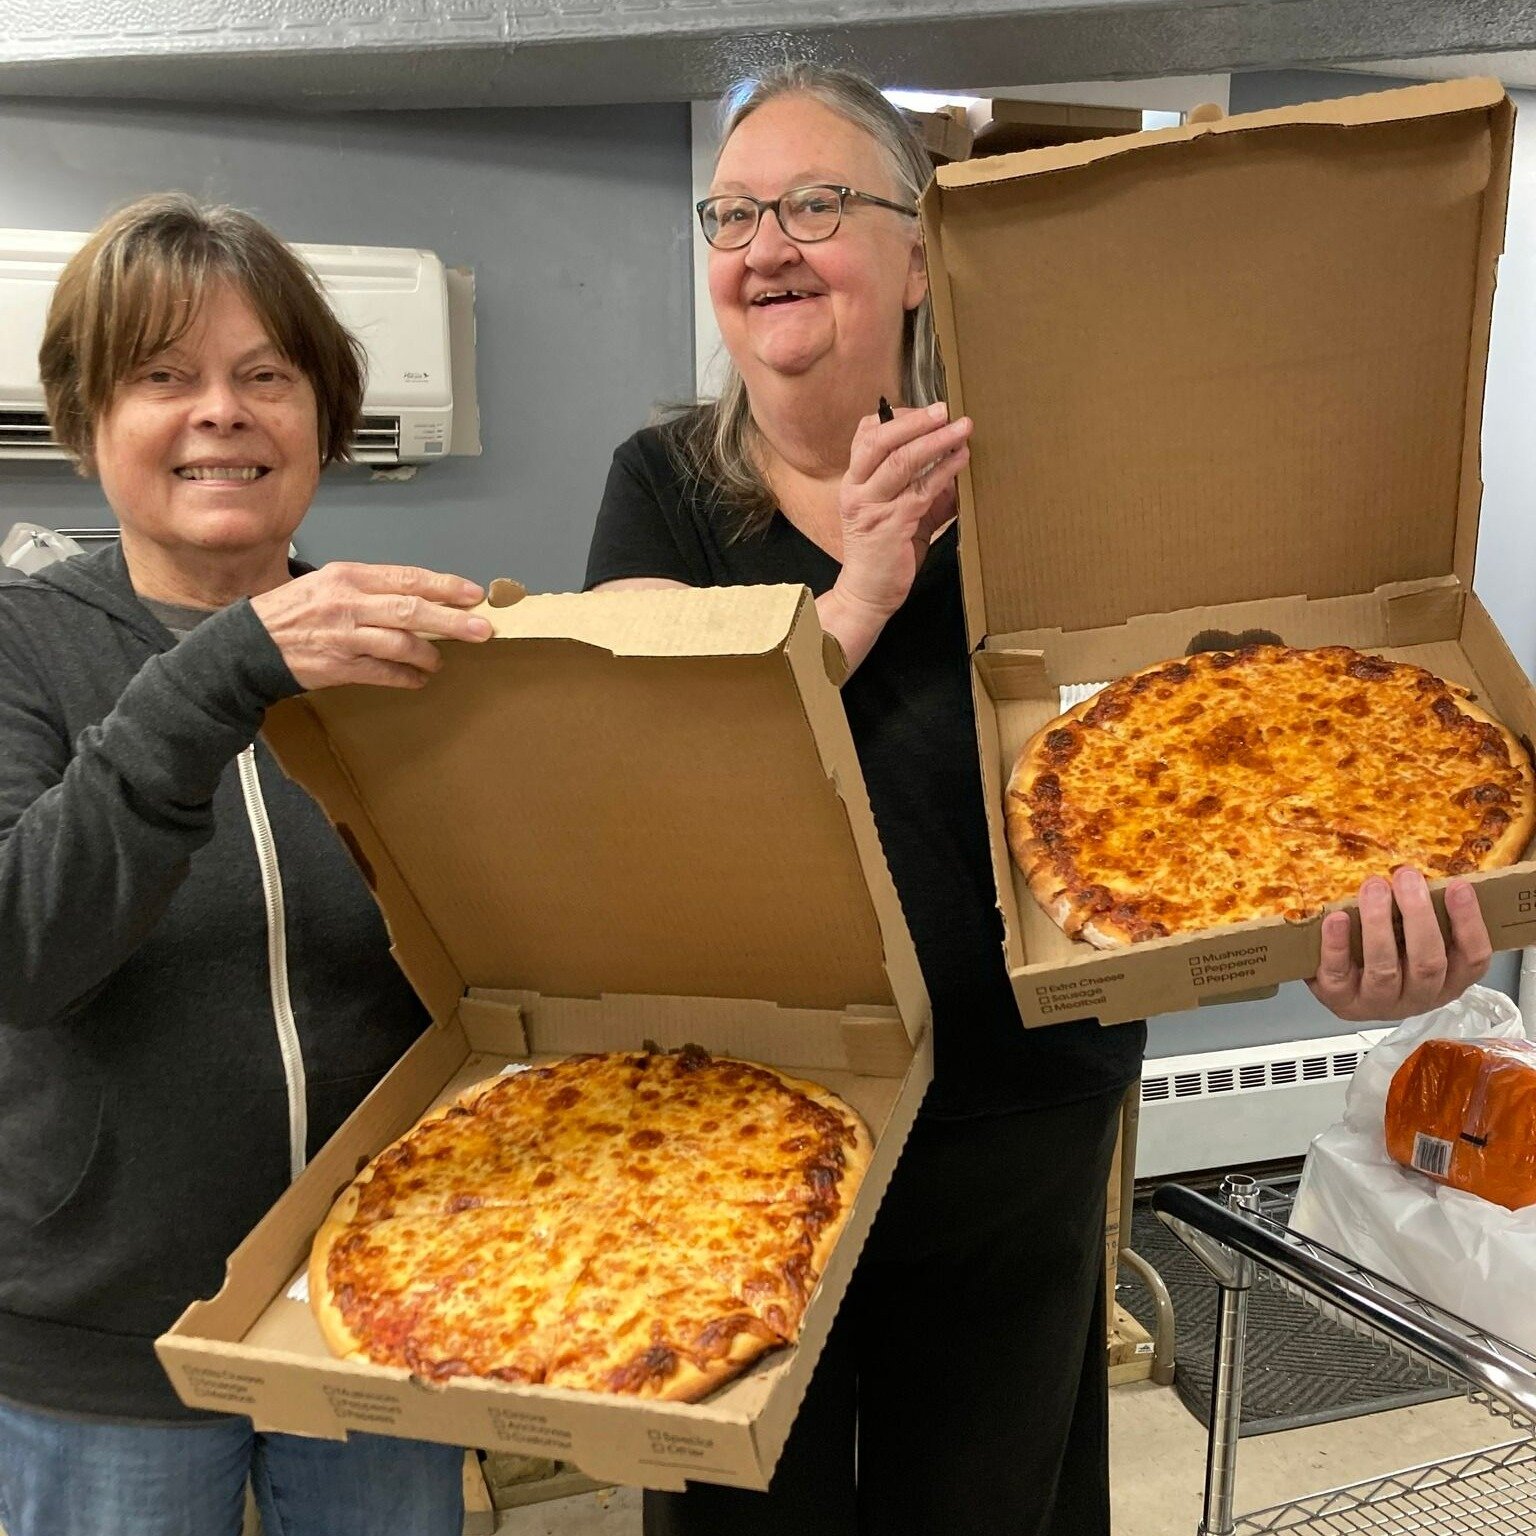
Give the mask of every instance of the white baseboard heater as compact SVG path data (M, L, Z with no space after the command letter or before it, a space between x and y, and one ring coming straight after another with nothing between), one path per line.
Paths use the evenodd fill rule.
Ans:
M1390 1032L1383 1027L1334 1036L1146 1060L1143 1068L1136 1177L1152 1178L1302 1156L1312 1138L1341 1116L1347 1083L1365 1051Z

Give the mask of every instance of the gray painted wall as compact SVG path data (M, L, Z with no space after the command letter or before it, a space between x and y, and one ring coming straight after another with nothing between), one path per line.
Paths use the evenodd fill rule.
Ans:
M440 565L477 578L514 575L536 590L577 586L612 447L643 423L654 402L686 396L692 379L688 115L686 105L318 115L0 100L0 226L87 230L111 207L146 191L174 187L249 208L294 242L423 246L476 271L477 358L484 455L426 466L411 484L376 483L359 467L330 472L297 541L301 554L315 562L341 557ZM0 464L0 533L17 519L86 527L110 521L96 488L61 465Z
M1333 99L1403 86L1425 83L1420 80L1321 70L1275 70L1233 74L1230 79L1229 112L1234 115L1311 101Z

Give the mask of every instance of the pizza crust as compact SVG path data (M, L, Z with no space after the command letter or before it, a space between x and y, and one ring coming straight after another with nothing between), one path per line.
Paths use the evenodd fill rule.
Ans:
M1482 867L1488 869L1506 866L1520 861L1536 830L1536 777L1530 757L1523 743L1499 720L1481 707L1467 690L1455 689L1461 695L1457 706L1461 712L1496 729L1503 739L1511 761L1520 774L1524 789L1524 799L1517 804L1511 823L1495 842Z
M854 1180L854 1188L861 1182L873 1156L874 1142L868 1127L863 1120L844 1100L820 1084L793 1076L765 1064L742 1061L738 1058L716 1057L717 1061L732 1061L771 1074L790 1092L800 1094L835 1114L853 1137L852 1145L844 1149L847 1170Z
M1045 741L1052 732L1081 723L1102 695L1094 694L1045 724L1026 741L1017 758L1008 783L1005 801L1005 834L1015 866L1023 873L1032 896L1062 930L1101 949L1120 948L1132 941L1128 934L1123 936L1108 918L1095 919L1065 884L1046 845L1035 836L1026 802L1029 790L1042 774L1056 771L1047 756ZM1168 663L1162 661L1125 676L1123 683L1163 669Z
M1098 695L1094 695L1045 724L1026 741L1017 758L1005 794L1005 835L1014 864L1023 873L1032 897L1067 934L1087 938L1100 947L1113 947L1115 941L1091 938L1085 931L1076 900L1065 886L1045 844L1035 836L1027 803L1028 790L1044 773L1054 771L1046 757L1045 740L1052 731L1080 723Z
M554 1366L543 1385L571 1390L595 1392L622 1390L625 1396L643 1400L688 1403L705 1398L786 1342L743 1329L734 1335L724 1353L701 1364L676 1348L668 1348L666 1365L661 1368L648 1367L643 1360L632 1361L600 1371ZM604 1384L608 1380L632 1372L641 1377L641 1384L618 1389Z
M1083 701L1045 724L1028 739L1018 754L1005 791L1005 834L1015 865L1029 878L1032 891L1043 906L1049 906L1062 886L1050 870L1048 849L1034 836L1026 803L1029 790L1041 775L1053 770L1046 757L1045 740L1051 732L1080 722L1095 701L1096 695Z
M335 1245L350 1229L350 1220L340 1215L341 1201L322 1224L313 1241L307 1273L310 1306L327 1348L334 1354L346 1360L366 1362L368 1358L361 1340L352 1332L334 1298L329 1279L330 1256ZM354 1193L350 1185L341 1200Z
M659 1401L694 1402L707 1396L788 1341L766 1338L754 1332L743 1330L735 1334L726 1354L702 1367L685 1356L679 1358L676 1372L655 1395Z
M1111 923L1088 919L1081 924L1077 936L1096 947L1105 950L1123 948L1136 941L1129 931L1115 928Z

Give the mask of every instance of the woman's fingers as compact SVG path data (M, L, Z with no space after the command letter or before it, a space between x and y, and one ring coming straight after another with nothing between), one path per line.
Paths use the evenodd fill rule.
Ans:
M1451 944L1448 957L1445 991L1450 998L1458 996L1469 986L1480 980L1486 971L1493 954L1491 941L1476 894L1471 885L1464 881L1452 881L1445 890L1445 906L1451 930Z
M1341 1018L1352 1017L1348 1010L1357 1002L1359 987L1359 968L1353 959L1350 940L1351 925L1347 912L1333 912L1325 916L1321 926L1319 967L1316 975L1306 983L1318 1001Z
M1362 968L1360 991L1362 1005L1375 1010L1389 1010L1395 1008L1402 985L1400 954L1393 920L1394 912L1392 887L1385 878L1377 876L1367 880L1362 887L1358 899L1361 928Z
M352 614L357 624L433 635L442 638L476 641L489 637L494 628L485 618L419 595L400 593L392 595L359 594Z
M963 445L932 465L921 477L921 486L914 485L904 497L916 513L915 535L929 540L956 515L955 483L960 472L969 460L969 446Z
M1447 958L1445 946L1427 883L1417 868L1401 867L1392 876L1392 891L1401 917L1402 937L1400 966L1401 982L1399 1009L1410 1016L1438 1005L1447 978Z
M416 687L440 665L439 655L425 636L468 641L486 640L494 632L489 620L462 610L484 599L479 585L454 575L408 566L377 566L339 562L253 598L251 604L298 682L307 690L360 682Z
M356 655L410 667L425 674L435 673L442 665L441 653L432 642L409 630L361 625L354 633Z
M898 408L891 422L881 422L876 414L860 419L850 446L848 472L855 481L864 482L893 451L946 423L948 419L947 404L939 402L923 408Z
M429 680L429 674L416 668L371 657L355 657L352 661L347 681L351 683L415 690L424 686Z
M842 525L842 566L835 589L848 611L889 616L906 600L933 533L952 515L954 479L969 457L964 445L972 427L968 419L947 423L945 406L937 405L921 410L904 410L888 423L870 417L861 422L850 452L850 466L839 488L838 509Z
M893 502L910 490L924 495L933 490L933 476L938 465L966 443L972 426L968 417L928 431L917 437L895 446L863 480L864 494L872 501Z
M475 606L484 600L486 591L478 584L456 575L413 566L368 564L355 562L338 562L326 566L316 574L360 593L389 594L421 598L431 602L462 608Z
M1484 974L1493 950L1474 891L1462 880L1446 886L1445 903L1451 931L1449 947L1445 942L1426 881L1420 872L1405 865L1394 872L1391 882L1377 876L1364 882L1359 895L1362 964L1356 964L1350 953L1348 916L1338 912L1323 919L1319 971L1307 982L1315 997L1339 1017L1354 1021L1389 1021L1415 1016L1455 999Z

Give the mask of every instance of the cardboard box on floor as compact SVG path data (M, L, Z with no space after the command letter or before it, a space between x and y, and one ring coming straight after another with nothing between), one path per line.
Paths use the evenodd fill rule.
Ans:
M975 419L971 461L960 483L960 550L994 864L1012 983L1029 1026L1094 1015L1107 1024L1252 994L1316 972L1320 921L1267 920L1105 952L1068 939L1038 906L1008 857L1003 795L1019 747L1060 711L1060 685L1103 681L1184 652L1198 636L1267 631L1298 647L1340 642L1421 665L1468 687L1516 734L1536 738L1536 695L1472 588L1479 505L1479 427L1496 266L1502 240L1514 112L1496 81L1470 79L943 167L922 211L952 411ZM1536 942L1536 865L1526 861L1473 879L1496 948Z
M285 767L324 807L376 891L401 966L435 1021L232 1256L219 1295L191 1306L156 1346L177 1391L189 1405L250 1415L258 1427L336 1438L354 1429L556 1457L597 1478L674 1489L690 1479L765 1487L931 1071L926 991L878 840L825 644L809 594L796 586L728 590L534 597L487 612L498 634L483 646L445 644L443 670L420 693L357 687L304 695L270 712L266 735ZM640 1047L647 1039L761 1060L828 1085L863 1114L877 1140L873 1164L805 1317L801 1340L698 1405L669 1404L467 1379L431 1387L402 1370L344 1362L327 1352L307 1304L286 1295L323 1217L356 1170L435 1103L525 1057Z

